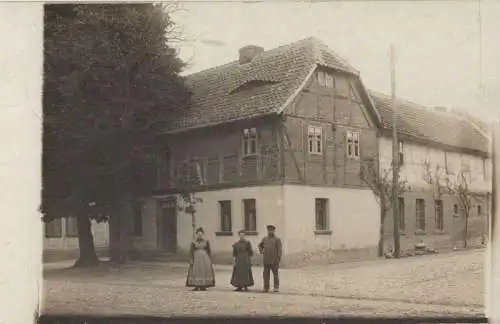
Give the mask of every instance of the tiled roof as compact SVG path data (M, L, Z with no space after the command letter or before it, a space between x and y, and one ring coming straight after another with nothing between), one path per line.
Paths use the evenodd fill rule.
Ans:
M187 84L193 95L191 105L168 127L167 131L177 131L226 123L238 120L242 120L280 112L279 110L303 83L313 68L318 65L358 75L357 71L320 41L314 38L309 38L263 52L257 56L249 63L241 64L236 60L232 62L187 76Z
M456 114L448 112L440 112L403 99L397 99L398 118L397 123L400 134L408 136L422 141L438 143L457 148L469 150L484 153L488 153L488 140L477 128L472 125L470 121ZM389 96L372 91L368 91L376 108L380 115L383 129L392 130L393 120L393 112L391 99Z
M490 137L490 125L471 114L461 109L453 108L452 107L451 111L456 114L463 117L468 120L484 134L489 137Z

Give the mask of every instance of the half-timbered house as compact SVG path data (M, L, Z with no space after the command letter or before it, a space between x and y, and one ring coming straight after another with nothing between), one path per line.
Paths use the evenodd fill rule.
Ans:
M238 60L193 74L186 78L193 95L192 103L181 115L176 117L161 136L156 190L153 195L144 197L142 208L137 211L136 220L141 223L142 233L134 238L134 248L141 251L161 251L180 254L185 253L192 238L191 216L179 211L177 191L188 186L202 201L197 204L196 225L204 228L216 258L228 258L238 230L243 228L254 245L265 235L265 225L274 224L283 242L285 263L302 261L317 257L340 258L348 251L367 256L375 256L379 235L379 209L374 195L360 179L360 164L367 159L378 159L378 130L380 118L362 82L359 72L317 39L310 38L266 51L260 47L251 45L240 49Z

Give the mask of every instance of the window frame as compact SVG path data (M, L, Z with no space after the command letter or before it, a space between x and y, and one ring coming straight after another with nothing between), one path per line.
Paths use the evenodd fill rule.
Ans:
M233 230L232 225L233 227L232 220L232 204L231 200L219 200L218 202L219 214L219 231L223 233L232 233Z
M404 147L404 143L403 141L399 141L398 161L400 166L404 165L405 161Z
M417 198L415 201L415 227L417 231L425 232L426 230L426 215L425 210L426 208L425 199L421 198Z
M258 153L258 131L256 127L252 127L248 128L244 128L242 132L242 155L245 157L252 156L256 156Z
M48 239L58 239L63 237L63 233L62 218L56 218L50 221L51 222L44 223L44 237ZM57 223L59 223L59 227L58 228L59 232L54 234L54 232L56 232L53 227L48 227L51 226L55 226L53 225Z
M335 87L335 80L333 76L329 73L325 73L325 85L323 85L327 88L334 89Z
M326 72L319 70L317 72L317 81L320 86L325 87L326 87Z
M434 202L434 215L435 225L436 229L440 231L444 231L444 210L443 205L444 207L443 200L441 199L435 199Z
M327 198L315 198L315 231L329 231L330 229L329 212L329 199ZM321 211L321 216L320 214Z
M360 138L361 136L360 131L347 130L346 133L346 154L349 159L360 159Z
M488 169L487 164L488 166L487 159L485 158L483 158L482 161L483 176L483 180L487 181L488 179L489 181L488 176Z
M242 199L243 215L243 229L247 235L257 235L257 206L256 199L252 198L246 198ZM250 214L253 216L249 219Z
M75 216L68 216L65 220L65 226L64 224L65 230L65 236L71 238L78 237L78 230L77 217ZM75 224L75 226L74 228L69 224ZM74 221L74 223L70 223L72 222L70 221ZM75 231L73 232L72 230L74 229Z
M323 153L323 128L320 126L310 125L308 126L307 141L307 149L309 154L314 155L322 155Z

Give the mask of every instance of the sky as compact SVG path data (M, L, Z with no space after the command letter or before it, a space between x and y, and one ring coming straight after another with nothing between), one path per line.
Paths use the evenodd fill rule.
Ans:
M267 50L311 36L318 38L358 70L367 88L384 93L390 93L390 74L389 51L391 44L396 44L396 96L429 106L442 106L460 108L486 120L491 120L500 115L500 36L500 18L500 1L490 0L445 1L345 1L311 1L307 2L289 1L241 2L181 2L173 17L186 41L177 44L181 58L190 63L184 72L188 74L223 64L238 59L238 49L249 44L262 46Z

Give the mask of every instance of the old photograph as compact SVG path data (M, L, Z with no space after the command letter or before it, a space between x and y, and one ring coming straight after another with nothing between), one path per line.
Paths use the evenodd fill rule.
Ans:
M43 116L41 206L43 229L43 314L191 316L237 316L484 317L493 292L494 258L494 217L498 203L499 161L495 158L500 142L500 71L498 38L500 2L479 1L304 1L180 2L109 4L75 3L43 5Z

